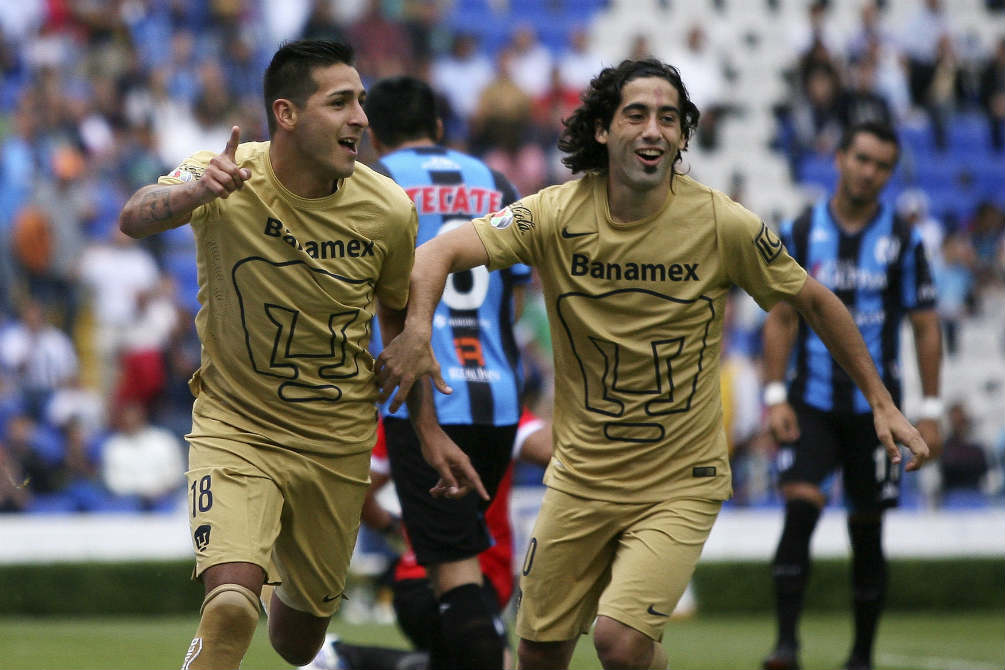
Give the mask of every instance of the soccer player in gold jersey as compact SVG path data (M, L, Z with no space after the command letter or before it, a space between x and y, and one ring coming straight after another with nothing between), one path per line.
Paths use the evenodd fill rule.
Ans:
M241 143L236 125L222 154L205 151L190 156L168 175L134 193L120 214L120 229L131 237L142 237L190 222L196 238L200 309L195 321L202 345L202 362L189 384L195 397L189 456L190 522L196 554L196 574L206 586L200 623L182 668L237 668L249 645L259 617L259 598L269 614L269 636L277 652L293 666L308 663L320 647L330 618L341 600L367 486L370 451L375 443L377 388L368 347L372 318L378 311L391 334L402 328L416 233L416 211L406 193L390 180L355 162L367 119L362 106L365 92L348 44L307 39L281 46L265 73L264 87L271 141ZM426 387L409 397L410 408L422 422L423 451L448 485L439 492L452 497L482 487L466 456L438 430L433 412L421 400L432 392Z
M430 319L447 274L485 263L491 271L518 262L537 266L549 315L555 362L554 454L545 476L547 491L523 562L518 620L520 668L566 668L578 638L596 621L593 640L603 667L664 668L668 659L661 643L664 625L687 584L714 521L731 488L718 373L725 303L730 288L737 284L767 310L781 299L792 305L821 336L864 393L875 412L877 432L894 460L901 458L895 442L905 443L913 454L912 469L928 458L928 449L919 434L894 405L845 306L792 259L774 233L748 210L675 169L700 116L675 68L655 60L626 61L599 74L584 94L582 105L567 119L560 142L565 164L584 178L546 189L434 239L417 249L404 332L377 358L377 373L383 396L407 394L415 380L430 375L441 392L449 392L429 347Z

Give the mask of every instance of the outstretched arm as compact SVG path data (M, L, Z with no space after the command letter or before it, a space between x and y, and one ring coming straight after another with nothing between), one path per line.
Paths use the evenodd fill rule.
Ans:
M143 187L134 193L123 207L119 219L120 230L130 237L141 238L183 225L189 221L192 213L196 208L217 198L227 198L230 193L243 187L243 183L252 176L247 169L238 168L236 164L236 150L239 143L240 131L238 126L234 126L224 152L213 157L203 175L197 181L170 185L154 184Z
M907 420L896 406L878 373L859 331L846 307L832 292L810 276L801 291L788 301L802 316L825 344L833 357L852 378L863 393L872 408L877 435L886 448L893 463L900 463L901 457L897 442L904 444L914 455L907 466L907 470L916 470L930 458L929 449L916 428Z
M410 420L418 436L423 457L441 477L430 492L434 497L461 498L474 489L483 499L488 500L489 496L467 454L444 432L437 419L430 384L421 378L408 390L407 401ZM398 337L404 327L405 311L388 309L378 303L378 314L385 347ZM396 399L402 395L400 390Z
M798 312L787 302L780 302L771 309L763 325L763 342L764 356L763 365L765 386L764 397L769 427L776 441L780 444L788 444L798 439L800 433L797 417L786 396L784 380L790 354L798 332Z
M398 391L389 407L390 411L396 411L408 396L415 381L430 375L437 389L444 393L453 392L442 376L431 346L432 317L443 291L448 274L465 270L488 263L488 256L472 224L468 223L435 237L417 248L410 280L410 293L403 331L389 343L377 358L375 365L376 376L380 389L380 402L384 401Z

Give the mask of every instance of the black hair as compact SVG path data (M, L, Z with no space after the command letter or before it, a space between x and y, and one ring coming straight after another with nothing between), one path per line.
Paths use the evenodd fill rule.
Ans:
M435 97L433 91L428 84L416 78L408 76L396 76L380 80L368 91L364 109L369 121L370 130L377 140L388 147L396 147L406 141L427 139L437 141L437 124L438 116Z
M838 144L838 150L843 152L848 150L859 134L871 134L883 142L893 144L896 149L896 158L895 163L899 161L901 150L900 140L892 125L879 121L866 121L847 126L844 130Z
M666 80L678 90L679 99L682 145L672 164L676 165L681 159L681 155L697 125L700 113L697 107L690 99L677 68L652 58L638 60L624 60L616 67L605 68L592 81L582 96L582 103L563 123L564 127L558 142L559 149L568 155L562 158L562 163L574 173L582 171L606 172L608 168L608 155L606 146L596 141L595 136L597 125L608 128L618 107L621 103L622 90L625 84L634 79L646 77L658 77Z
M329 40L313 39L306 39L285 43L277 50L264 74L264 99L270 133L275 132L276 122L272 110L273 101L281 98L290 100L300 107L305 105L307 100L317 89L317 83L312 75L313 69L342 63L348 65L353 65L354 49L347 43Z

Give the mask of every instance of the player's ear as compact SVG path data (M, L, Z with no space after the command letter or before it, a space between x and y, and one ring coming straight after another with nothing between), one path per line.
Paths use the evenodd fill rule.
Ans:
M603 127L599 119L595 121L595 139L598 143L606 145L608 138L608 132L607 128Z
M297 119L297 110L296 106L290 99L278 98L272 102L272 111L278 127L280 127L286 130L290 130L296 125Z

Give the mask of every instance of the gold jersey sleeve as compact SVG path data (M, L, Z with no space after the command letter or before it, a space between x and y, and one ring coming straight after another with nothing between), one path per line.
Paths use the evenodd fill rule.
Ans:
M593 175L533 194L502 210L474 221L493 270L520 261L538 269L549 317L555 362L554 456L545 476L547 485L574 495L616 501L655 501L678 497L729 498L731 477L723 425L719 373L724 308L730 287L740 285L764 305L799 291L807 275L771 238L759 242L760 220L724 196L686 176L678 175L662 209L646 219L625 223L611 217L604 176Z
M191 225L196 239L200 310L195 320L202 347L201 364L189 384L196 397L194 411L258 435L278 447L320 453L347 454L367 450L374 445L377 393L369 344L377 300L396 310L406 305L417 230L416 210L405 192L391 180L360 164L328 197L309 199L292 194L275 176L268 158L268 143L244 143L237 148L237 163L252 173L243 188L193 211ZM202 151L185 160L159 183L183 183L200 177L214 154Z

